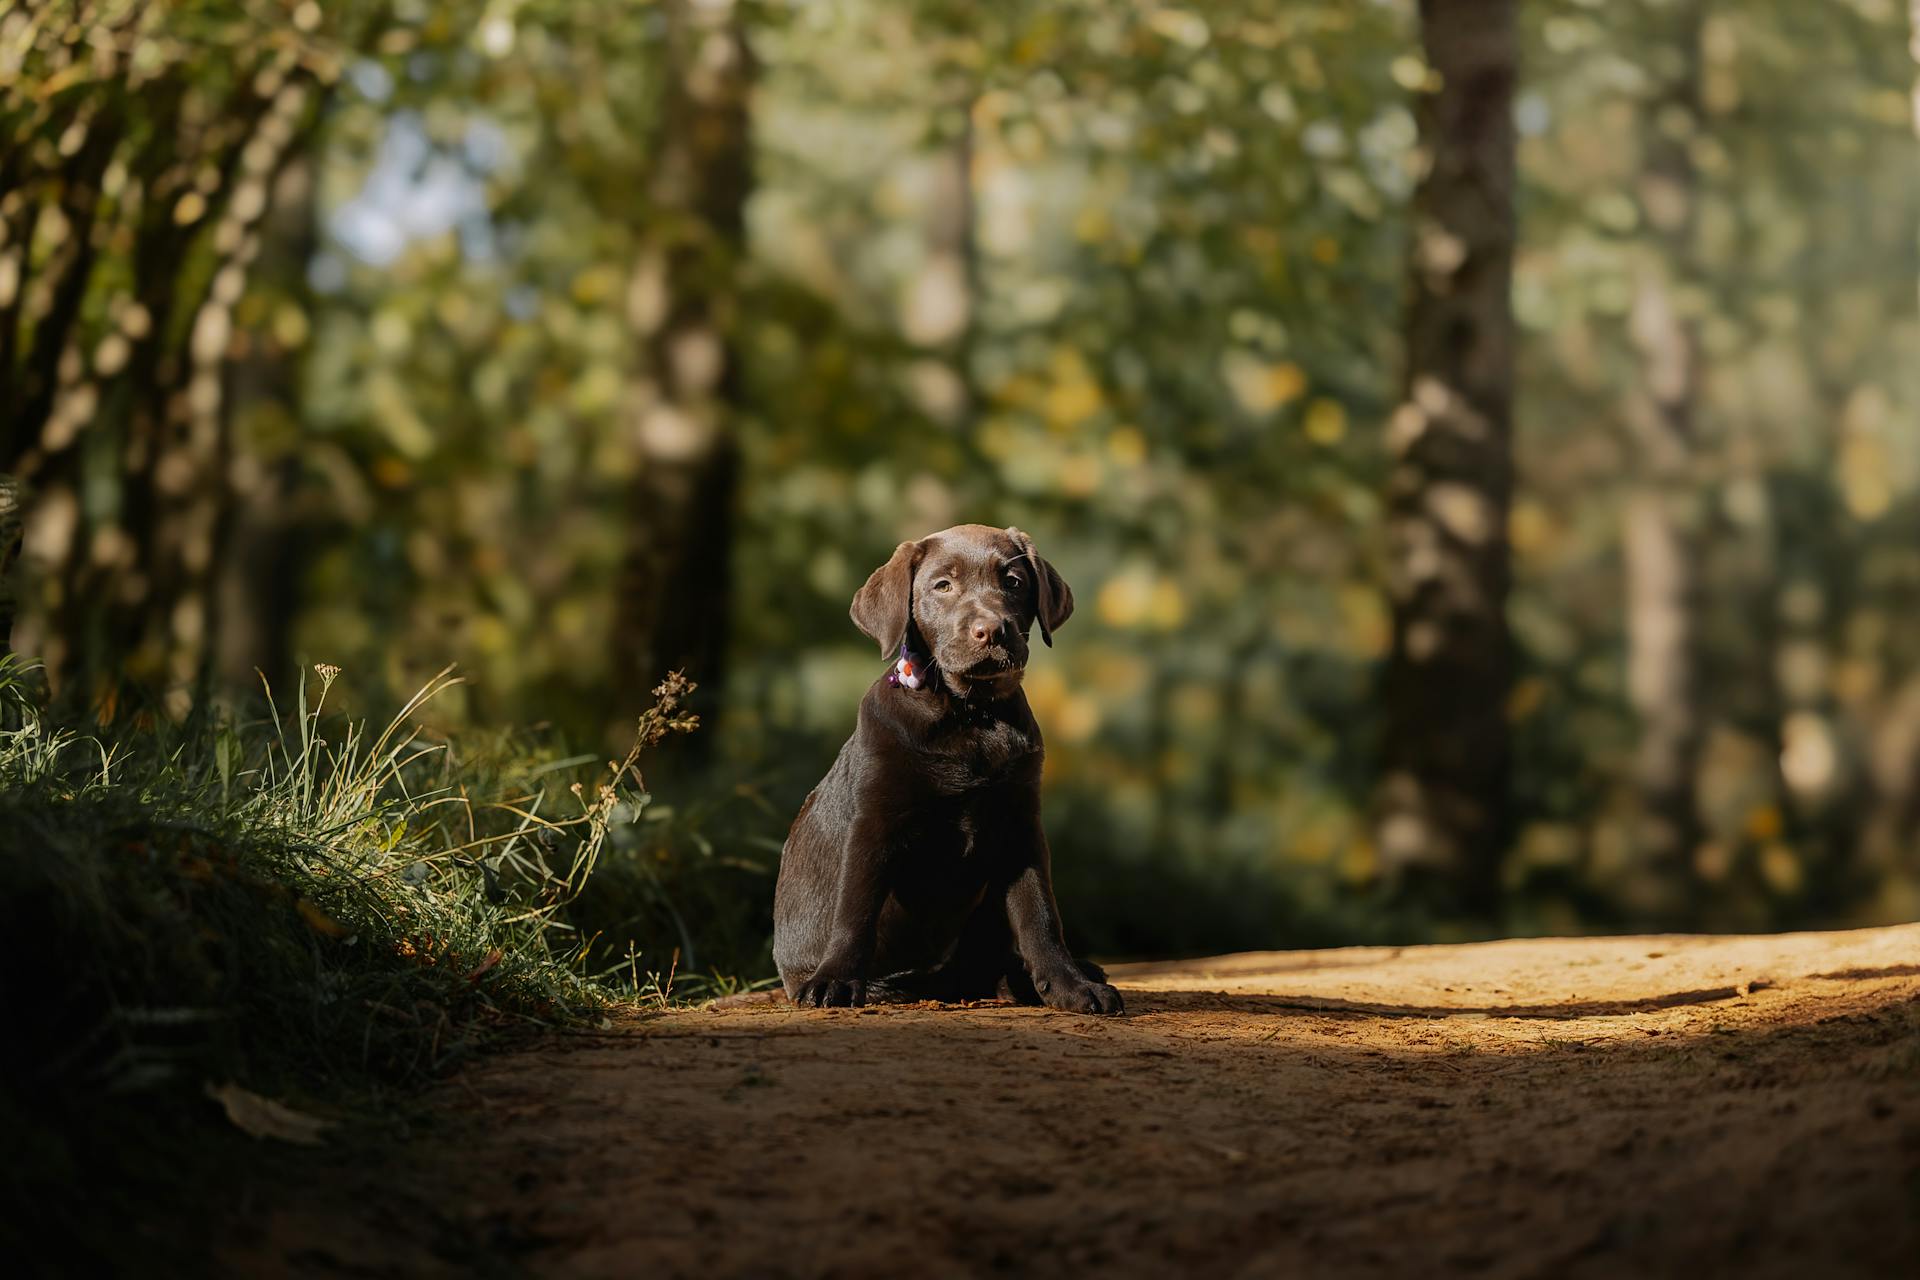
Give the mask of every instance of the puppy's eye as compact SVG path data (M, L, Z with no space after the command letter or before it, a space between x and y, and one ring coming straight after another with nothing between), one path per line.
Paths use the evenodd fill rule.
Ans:
M1023 578L1017 573L1007 573L1004 579L1005 584L1008 588L1018 590L1023 584Z
M946 592L951 590L952 584L948 579L940 579L933 584L932 589L938 592Z

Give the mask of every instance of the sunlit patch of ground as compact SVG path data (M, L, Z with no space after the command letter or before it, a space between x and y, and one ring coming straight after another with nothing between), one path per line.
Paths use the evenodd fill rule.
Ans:
M667 1014L497 1057L444 1088L441 1125L373 1186L343 1185L276 1214L231 1247L234 1262L318 1273L353 1267L607 1275L1200 1274L1289 1275L1907 1275L1920 1253L1920 925L1890 929L1748 938L1644 937L1249 955L1115 969L1132 1012L1112 1020L1001 1006L800 1011L773 1004Z

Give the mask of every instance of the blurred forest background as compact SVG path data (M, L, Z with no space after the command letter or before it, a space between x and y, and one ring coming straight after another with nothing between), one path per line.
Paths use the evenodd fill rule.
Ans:
M1139 954L1487 933L1853 924L1920 917L1920 8L1889 0L1260 0L1212 3L686 0L16 0L0 7L0 456L12 567L3 623L58 696L107 724L249 702L320 661L345 668L333 697L380 720L450 661L469 679L423 711L455 743L493 734L563 761L615 755L662 674L684 667L706 724L648 766L655 803L606 853L595 930L650 955L759 973L778 844L881 664L846 618L848 598L897 541L968 519L1029 529L1081 606L1026 681L1049 742L1047 811L1067 920L1093 952Z

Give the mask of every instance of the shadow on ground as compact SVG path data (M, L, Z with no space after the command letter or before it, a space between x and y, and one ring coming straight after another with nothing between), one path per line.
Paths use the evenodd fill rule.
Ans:
M1195 1274L1520 1276L1906 1274L1920 1240L1920 974L1899 955L1920 952L1920 928L1779 940L1608 939L1225 960L1120 972L1133 1013L1110 1020L1010 1007L688 1011L623 1024L600 1036L552 1038L472 1071L442 1092L439 1125L373 1182L335 1179L228 1247L233 1264L316 1274L456 1272L599 1275Z

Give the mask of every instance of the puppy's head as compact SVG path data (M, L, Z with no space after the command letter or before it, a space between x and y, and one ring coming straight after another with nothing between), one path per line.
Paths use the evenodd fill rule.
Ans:
M899 546L854 597L850 613L857 626L878 643L883 654L896 654L904 641L929 654L952 690L963 695L982 683L1006 689L1018 683L1028 657L1028 629L1037 621L1045 643L1073 612L1073 594L1052 565L1038 555L1029 536L1017 529L963 524Z

